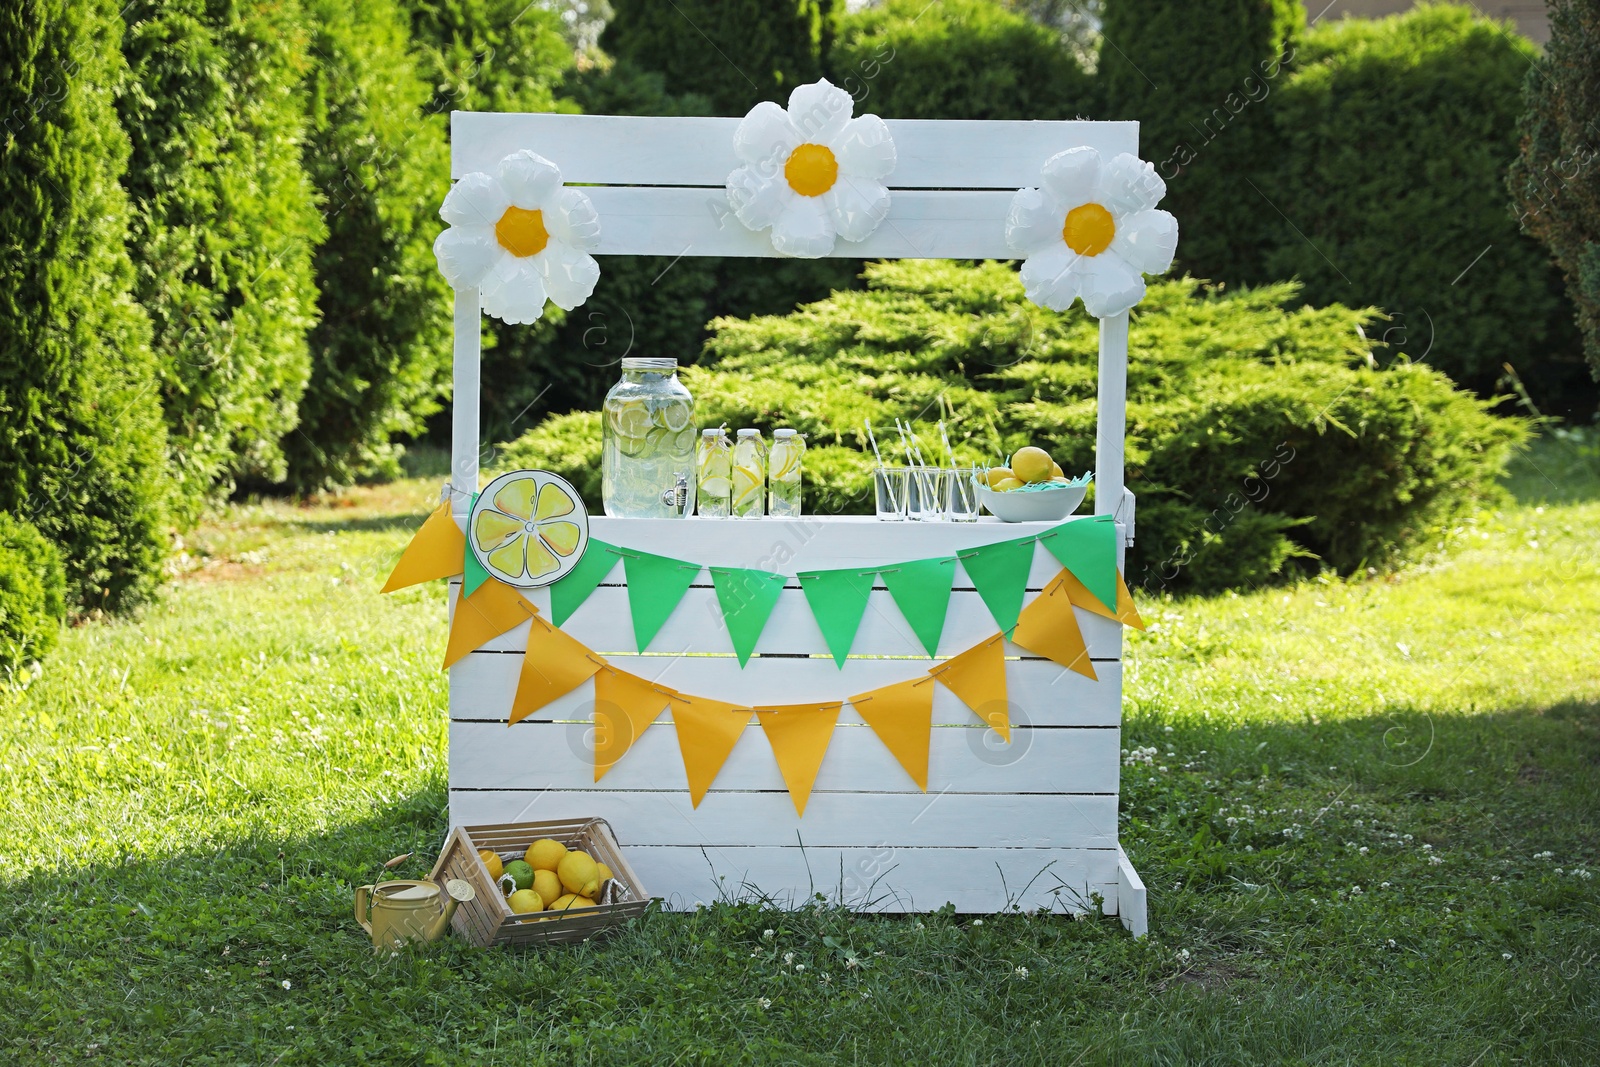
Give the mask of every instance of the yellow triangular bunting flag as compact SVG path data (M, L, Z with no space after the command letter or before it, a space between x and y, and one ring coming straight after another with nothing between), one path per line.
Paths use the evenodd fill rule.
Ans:
M925 793L927 786L933 698L935 687L933 679L924 677L881 688L848 698L853 707Z
M1006 742L1010 741L1009 709L1005 672L1003 635L996 633L992 637L927 672L948 688L981 719L997 731Z
M452 516L448 498L430 514L409 543L381 591L385 593L418 584L463 573L465 537Z
M1076 618L1071 597L1063 581L1058 577L1047 584L1042 592L1022 610L1017 627L1011 639L1019 647L1042 656L1091 679L1097 678Z
M1074 605L1094 613L1144 631L1145 625L1136 609L1120 570L1117 575L1117 611L1113 613L1088 591L1086 587L1069 571L1063 571L1059 578L1065 586Z
M748 725L751 708L699 697L687 697L678 695L671 698L673 719L684 764L693 806L697 807Z
M842 708L842 702L757 707L755 711L770 744L798 815L803 816L808 800Z
M491 577L469 597L458 598L451 625L443 666L447 669L466 655L537 614L537 608L514 588Z
M527 648L507 724L512 725L576 688L607 663L575 639L538 616L533 616ZM492 578L485 586L497 583Z
M597 783L626 753L631 746L668 706L673 690L657 686L647 679L607 666L595 674L594 747L594 779Z

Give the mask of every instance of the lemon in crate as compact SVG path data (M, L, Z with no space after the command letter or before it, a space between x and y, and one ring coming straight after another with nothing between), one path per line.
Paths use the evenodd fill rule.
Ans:
M702 430L696 462L697 514L707 517L728 517L730 513L732 461L733 447L724 428Z
M734 517L759 517L763 515L766 466L767 459L765 442L758 429L744 428L738 430L732 458L731 489L731 512Z
M777 429L768 459L768 515L780 517L798 517L801 513L801 477L802 459L805 448L805 437L792 429Z

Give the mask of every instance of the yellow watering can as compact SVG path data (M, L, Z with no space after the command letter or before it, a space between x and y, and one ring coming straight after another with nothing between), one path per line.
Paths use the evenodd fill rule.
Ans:
M453 879L446 883L444 895L436 883L427 881L395 880L356 888L354 906L355 918L372 938L374 951L393 950L409 942L436 940L444 934L459 904L475 899L475 892L469 883L460 879Z

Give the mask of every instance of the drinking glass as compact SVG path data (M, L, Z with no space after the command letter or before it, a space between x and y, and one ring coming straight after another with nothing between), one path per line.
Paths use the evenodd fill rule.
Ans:
M919 467L910 469L909 475L910 489L908 496L907 517L915 521L943 521L946 517L948 484L945 471L937 468Z
M908 502L909 478L910 471L906 468L894 468L878 467L873 470L876 501L876 515L881 520L898 520L906 518Z
M976 522L979 517L979 503L977 489L980 474L976 468L958 468L945 471L948 488L947 494L948 500L947 517L951 522Z

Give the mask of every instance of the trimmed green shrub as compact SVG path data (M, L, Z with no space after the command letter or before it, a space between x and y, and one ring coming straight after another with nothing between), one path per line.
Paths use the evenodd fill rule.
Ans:
M59 552L29 523L0 511L0 681L13 676L18 669L42 658L54 647L66 611L65 598L66 580Z
M653 0L611 0L615 16L601 35L601 47L622 62L662 73L668 93L697 93L710 101L714 115L740 116L761 99L785 102L793 87L818 79L833 33L838 3L831 0Z
M503 111L560 111L553 89L573 60L572 49L563 36L559 14L544 5L523 0L399 0L410 20L412 48L421 56L424 75L435 88L426 110L446 116L450 110Z
M302 492L348 483L361 474L396 474L398 454L393 435L417 436L448 390L451 362L449 289L436 267L431 244L440 227L436 212L448 185L448 159L442 118L423 112L432 95L407 51L407 26L391 0L308 0L315 30L310 48L317 61L310 75L306 166L320 194L328 236L314 255L321 316L311 336L313 365L297 431L285 440L290 487Z
M1138 554L1129 565L1130 580L1151 589L1206 590L1256 583L1315 566L1346 573L1391 562L1424 546L1437 530L1499 493L1494 480L1525 431L1522 422L1497 418L1433 369L1403 362L1380 368L1359 329L1377 316L1372 310L1300 307L1295 284L1218 291L1187 279L1154 283L1133 318L1129 379L1127 481L1138 497ZM893 418L917 420L928 453L938 439L931 425L945 412L959 461L996 463L1025 443L1046 447L1068 473L1094 466L1098 325L1080 310L1058 315L1025 302L1016 272L1004 265L906 261L868 266L868 290L840 293L788 316L716 322L706 361L685 373L701 425L796 427L810 437L805 469L807 511L868 513L872 508L863 420L871 418L884 451L894 451ZM551 420L505 448L503 466L544 466L568 477L597 505L600 437L597 416L586 411Z
M191 525L206 502L228 492L239 474L275 480L286 473L279 439L293 428L310 366L306 338L317 313L310 255L325 231L298 150L306 122L297 90L305 63L305 36L297 6L265 3L211 4L201 0L136 0L123 10L128 27L122 44L132 77L117 105L133 146L124 185L131 199L130 242L137 274L135 296L151 318L180 522Z
M1350 300L1376 304L1397 317L1384 331L1397 350L1437 366L1458 382L1486 394L1492 392L1506 362L1517 366L1537 397L1555 399L1586 382L1557 275L1538 243L1520 234L1506 206L1504 172L1516 154L1517 90L1537 52L1530 43L1462 5L1429 5L1383 20L1332 20L1306 33L1292 72L1271 102L1285 152L1269 194L1282 214L1270 213L1277 227L1266 276L1300 278L1311 303ZM1197 232L1180 213L1186 243Z
M864 9L841 19L837 41L828 58L829 78L854 96L858 113L870 111L886 118L995 119L1070 119L1098 112L1095 81L1057 33L1007 9L996 0L946 0L930 7L925 0L890 0L882 6Z
M1278 217L1264 196L1275 196L1268 179L1283 148L1269 113L1306 18L1300 0L1107 0L1098 74L1105 100L1105 118L1140 122L1141 157L1152 162L1169 187L1163 206L1178 218L1182 235L1178 249L1178 266L1195 274L1232 283L1262 281L1268 219ZM1364 142L1378 134L1366 129Z
M61 550L67 570L70 606L77 612L127 610L152 594L168 544L169 484L158 382L148 344L149 322L130 296L134 274L126 249L127 201L119 183L130 149L112 102L126 75L117 10L106 2L0 1L0 121L6 125L0 140L0 509L30 522Z
M1591 373L1600 381L1600 61L1600 0L1552 0L1550 40L1527 75L1523 91L1524 112L1520 121L1521 149L1511 168L1508 183L1523 232L1542 242L1565 277L1567 295L1574 307Z

